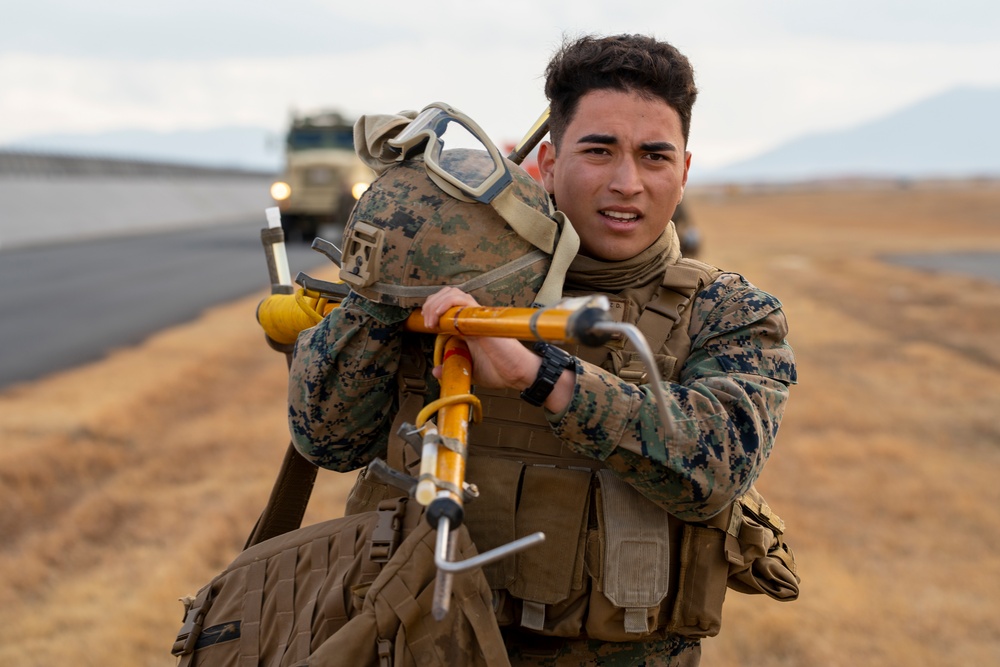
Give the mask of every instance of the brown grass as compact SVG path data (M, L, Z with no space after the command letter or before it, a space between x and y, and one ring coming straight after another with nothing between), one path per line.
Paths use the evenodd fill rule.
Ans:
M759 486L787 523L803 578L801 600L786 604L731 593L722 635L705 643L704 665L922 665L997 664L1000 659L1000 462L1000 347L1000 286L955 275L922 273L882 262L884 253L984 249L1000 252L1000 188L981 184L960 187L692 194L688 199L707 240L704 259L742 272L784 301L801 373L777 445ZM168 331L98 363L0 393L0 535L0 665L173 665L168 651L181 619L180 596L192 593L237 554L264 502L288 440L284 421L285 359L265 345L252 315L259 295L209 311L200 320ZM351 477L323 472L319 479L307 522L339 515Z

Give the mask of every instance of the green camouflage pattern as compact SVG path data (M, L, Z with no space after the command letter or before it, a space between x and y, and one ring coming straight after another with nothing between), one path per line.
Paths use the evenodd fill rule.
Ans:
M410 311L399 307L377 304L352 292L340 305L317 325L302 332L297 341L290 371L289 396L289 422L293 441L300 452L318 466L343 472L362 467L376 457L385 458L388 437L398 403L396 377L402 351L403 324ZM439 391L436 379L428 372L426 378L429 396L437 396ZM429 341L428 354L433 354L433 337L422 336L423 341Z
M593 640L569 640L557 638L532 636L522 632L515 640L507 642L508 654L512 667L695 667L700 663L701 646L699 641L674 635L660 641L638 642L605 642Z
M578 360L576 385L571 403L561 415L551 417L554 433L576 451L603 461L647 497L681 519L690 521L711 517L748 489L758 476L770 452L796 372L792 352L785 340L787 326L779 301L735 274L724 274L696 296L691 324L692 348L677 383L663 383L674 419L670 435L660 422L657 406L648 387L635 386L598 367ZM402 325L408 311L351 296L317 326L302 333L298 339L290 375L289 420L293 441L302 454L320 466L343 472L364 466L375 457L385 455L390 427L398 405L396 376L403 347ZM428 400L437 396L437 384L427 369ZM428 351L432 336L419 336Z
M738 274L725 273L695 297L690 328L693 346L682 368L679 383L664 383L672 424L665 430L650 388L628 383L605 369L577 360L577 383L570 406L558 419L551 419L556 435L577 452L605 462L645 496L684 521L700 521L715 515L748 490L760 473L770 453L788 397L788 386L798 381L792 351L785 340L787 325L779 300L755 287Z
M578 361L573 401L561 415L548 415L555 435L577 452L601 460L650 499L685 521L707 518L740 496L756 479L771 450L791 384L797 381L792 351L785 341L787 325L778 301L735 274L723 274L697 295L692 305L690 328L692 347L676 383L664 382L674 421L668 438L649 388L632 385L596 365ZM345 472L365 465L374 457L385 457L390 426L398 409L397 373L405 339L422 346L429 358L432 337L410 335L401 329L408 310L374 303L353 294L322 322L299 337L292 366L289 399L289 421L295 445L307 457L322 466ZM617 642L546 637L520 632L507 645L511 665L624 667L632 665L684 667L699 665L701 650L699 641L672 634L653 641ZM428 400L438 396L438 387L427 366Z
M429 178L422 159L410 159L387 168L359 200L344 231L344 249L348 249L357 224L363 222L385 231L378 265L379 283L408 287L456 286L531 253L538 254L537 260L512 274L470 292L484 305L526 305L532 302L545 276L550 258L516 233L490 205L460 201L445 193ZM479 183L495 164L484 151L452 149L442 159L449 172ZM540 185L518 166L508 162L507 166L512 176L515 197L548 217L550 211L548 195ZM427 295L417 296L387 294L376 286L352 286L359 294L379 303L413 308L420 306Z

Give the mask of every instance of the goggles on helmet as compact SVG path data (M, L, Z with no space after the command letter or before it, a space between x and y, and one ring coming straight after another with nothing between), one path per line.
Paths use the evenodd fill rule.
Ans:
M560 300L566 271L579 249L579 238L570 221L559 211L549 211L548 215L519 199L513 186L515 179L501 153L485 133L472 119L445 103L435 102L410 119L405 115L361 117L355 125L355 142L358 154L375 172L380 173L389 166L413 158L420 159L430 180L446 194L464 203L480 203L492 207L519 236L543 252L552 256L551 264L536 299L539 304L549 305ZM476 160L469 159L470 154L479 155Z
M509 170L497 148L480 127L469 117L445 103L438 102L427 106L396 136L388 140L386 144L400 153L400 159L410 159L423 149L423 159L429 175L434 182L451 196L463 201L490 204L513 180ZM441 156L447 149L467 148L486 152L493 161L492 169L487 173L459 172Z

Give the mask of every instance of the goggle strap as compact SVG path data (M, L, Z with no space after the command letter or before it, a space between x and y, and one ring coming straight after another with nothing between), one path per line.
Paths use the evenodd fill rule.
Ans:
M580 238L568 217L562 211L557 211L553 214L562 230L552 256L552 260L546 277L534 301L544 306L550 306L559 302L563 297L563 291L566 274L580 247Z
M508 187L495 198L491 203L494 208L515 232L536 247L551 255L555 249L559 226L556 221L528 205L516 196L513 187Z
M421 160L427 174L434 184L451 197L460 201L467 203L477 203L475 200L468 196L455 186L443 178L432 169L431 165L424 160Z
M386 142L401 132L413 119L418 113L414 111L404 111L399 114L371 114L361 116L355 124L354 129L354 142L356 152L361 160L378 175L390 166L402 160L401 152L389 146Z

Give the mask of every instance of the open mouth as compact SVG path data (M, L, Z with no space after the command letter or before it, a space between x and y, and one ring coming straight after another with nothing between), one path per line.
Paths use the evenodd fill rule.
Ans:
M599 210L599 214L603 217L605 229L612 233L631 233L639 227L643 218L641 214L634 211Z
M639 214L632 212L625 212L606 210L599 211L603 216L622 221L627 222L636 220L640 217Z

